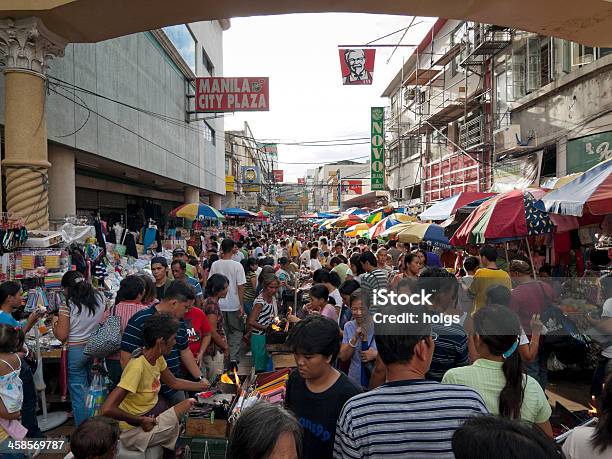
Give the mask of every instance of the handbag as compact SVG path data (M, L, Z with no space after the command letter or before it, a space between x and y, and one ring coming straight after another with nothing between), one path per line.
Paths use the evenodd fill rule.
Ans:
M121 347L122 336L121 327L121 320L119 316L114 315L115 307L113 307L112 313L107 319L90 337L83 351L86 355L97 358L104 358L119 351Z

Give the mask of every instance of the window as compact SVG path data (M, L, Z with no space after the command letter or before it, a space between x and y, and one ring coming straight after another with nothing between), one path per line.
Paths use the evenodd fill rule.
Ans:
M498 124L497 128L509 124L510 113L508 105L508 77L507 79L508 74L503 64L496 74L496 111Z
M598 59L601 58L602 58L609 54L612 54L612 48L598 48Z
M214 68L215 68L212 62L212 61L206 52L204 48L202 48L202 58L203 66L206 70L209 76L214 76Z
M541 84L540 78L541 74L541 68L540 55L541 51L540 46L540 41L539 37L527 38L527 69L526 92L530 93L540 88Z
M167 27L162 29L177 51L181 56L185 62L195 74L196 72L196 64L195 60L196 52L196 40L188 26L184 24L181 24Z
M549 84L553 79L554 60L553 59L553 38L543 38L541 42L540 55L540 80L541 86Z
M556 144L555 144L545 147L542 158L540 177L555 177L557 170L557 153Z
M526 95L526 47L521 48L513 51L511 64L512 68L512 74L513 100L518 100Z
M579 66L587 64L593 62L595 59L595 55L596 48L589 46L582 45L577 43L572 43L571 50L571 58L572 66Z
M210 142L214 145L216 145L216 139L215 130L205 121L204 120L203 126L204 134L204 138L205 140Z

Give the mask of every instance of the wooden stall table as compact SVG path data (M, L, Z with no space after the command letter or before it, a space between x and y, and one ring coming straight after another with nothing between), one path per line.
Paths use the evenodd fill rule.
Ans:
M274 371L275 370L286 368L294 368L297 366L295 360L293 352L283 343L279 344L266 344L266 350L270 355L272 359Z

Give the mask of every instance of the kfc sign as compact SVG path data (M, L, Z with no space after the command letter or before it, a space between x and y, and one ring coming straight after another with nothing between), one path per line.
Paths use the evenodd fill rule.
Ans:
M248 111L269 111L269 77L253 78L200 77L196 79L196 93L195 110L198 112L225 112Z
M363 192L363 185L361 180L343 180L342 183L343 192L347 193L348 194L352 194L361 195Z
M373 76L375 56L375 49L339 49L340 62L343 85L371 85L373 80Z

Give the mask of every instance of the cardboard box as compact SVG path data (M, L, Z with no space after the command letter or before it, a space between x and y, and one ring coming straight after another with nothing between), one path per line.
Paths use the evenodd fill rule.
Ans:
M226 438L228 437L228 420L219 420L215 419L211 424L210 418L187 418L185 435L192 437Z

